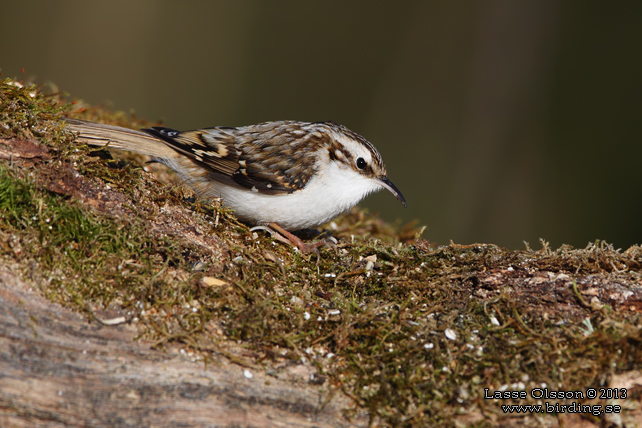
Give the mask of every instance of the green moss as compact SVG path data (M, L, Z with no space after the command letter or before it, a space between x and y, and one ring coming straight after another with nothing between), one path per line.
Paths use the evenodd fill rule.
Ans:
M181 254L167 242L158 242L145 231L141 224L100 217L58 196L39 188L29 178L19 178L15 173L0 165L0 228L7 236L12 235L13 254L37 263L39 269L29 269L30 275L41 287L46 296L56 301L73 305L87 311L94 305L107 306L117 299L126 307L132 306L142 285L140 278L153 275L162 265L163 257L178 264L182 262ZM132 261L124 268L125 261Z

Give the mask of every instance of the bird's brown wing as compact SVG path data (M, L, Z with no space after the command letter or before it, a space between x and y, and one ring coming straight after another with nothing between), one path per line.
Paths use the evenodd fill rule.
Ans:
M262 193L271 194L291 193L304 188L314 173L317 158L316 153L323 141L324 135L306 128L307 123L287 121L288 122L271 122L239 128L217 127L182 132L166 128L155 127L144 131L161 139L170 147L215 173L230 178L239 186Z

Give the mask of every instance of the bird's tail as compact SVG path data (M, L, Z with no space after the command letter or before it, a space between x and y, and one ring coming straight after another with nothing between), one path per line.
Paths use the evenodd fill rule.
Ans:
M149 134L139 131L121 127L67 118L64 118L68 128L72 131L77 134L77 141L94 146L106 147L135 152L161 159L173 159L178 155L176 151L169 147L157 138Z

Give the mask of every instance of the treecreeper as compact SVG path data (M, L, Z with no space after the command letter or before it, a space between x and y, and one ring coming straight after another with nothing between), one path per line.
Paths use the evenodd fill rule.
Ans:
M180 179L202 199L220 198L223 204L233 209L238 218L249 225L270 231L276 238L296 246L303 252L316 251L321 242L305 243L290 231L314 228L326 223L354 206L366 196L381 189L387 189L406 207L406 201L402 194L388 178L385 165L379 152L367 139L335 122L319 122L277 121L239 127L218 127L181 131L160 127L138 130L73 119L65 118L68 127L77 134L78 141L94 146L103 146L150 155L154 161L164 164L177 173Z

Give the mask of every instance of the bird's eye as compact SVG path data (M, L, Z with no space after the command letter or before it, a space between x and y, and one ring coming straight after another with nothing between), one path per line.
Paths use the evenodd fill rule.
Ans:
M359 157L356 162L356 164L357 168L362 169L364 169L366 166L367 165L365 160L361 157Z

